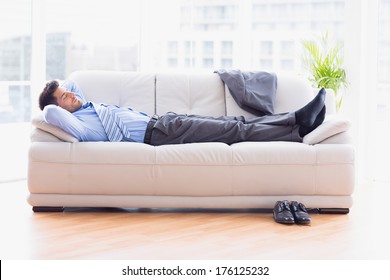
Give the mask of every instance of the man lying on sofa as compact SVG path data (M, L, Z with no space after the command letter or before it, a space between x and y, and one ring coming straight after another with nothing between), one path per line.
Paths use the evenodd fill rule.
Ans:
M162 116L152 116L127 108L121 108L115 105L99 104L85 100L81 90L73 81L66 81L61 87L56 80L47 83L39 98L39 105L43 113L45 121L63 130L81 141L105 141L118 142L122 141L139 142L155 145L207 142L222 142L228 144L246 141L287 141L302 142L303 137L315 129L324 121L326 109L325 104L325 90L321 89L313 100L297 111L280 114L268 115L247 119L243 116L235 117L223 116L218 118L194 115L180 115L173 113L168 113Z

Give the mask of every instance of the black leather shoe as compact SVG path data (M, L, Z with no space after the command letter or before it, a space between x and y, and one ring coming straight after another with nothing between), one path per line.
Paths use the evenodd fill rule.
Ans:
M275 221L279 223L288 224L293 224L294 222L294 218L291 212L289 202L286 200L282 201L277 201L274 207L273 212L273 216Z
M308 213L305 206L303 204L296 201L292 201L290 204L290 208L296 223L301 224L308 224L311 222L311 218Z

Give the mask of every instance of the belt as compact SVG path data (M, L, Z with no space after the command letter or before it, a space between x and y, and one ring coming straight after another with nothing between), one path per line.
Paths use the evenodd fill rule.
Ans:
M153 129L155 125L155 124L159 118L159 116L157 115L153 115L147 125L147 126L144 139L144 143L149 144L151 143L151 138Z

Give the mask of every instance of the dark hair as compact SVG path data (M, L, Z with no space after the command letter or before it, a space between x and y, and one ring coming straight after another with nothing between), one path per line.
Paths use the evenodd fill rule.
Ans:
M58 105L56 99L53 94L57 89L59 86L59 85L58 81L54 80L49 82L48 82L42 92L39 97L39 106L42 111L46 105L53 104Z

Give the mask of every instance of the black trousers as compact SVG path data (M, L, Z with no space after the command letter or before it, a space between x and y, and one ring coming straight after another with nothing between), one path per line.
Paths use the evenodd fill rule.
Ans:
M215 118L211 117L195 115L183 115L172 113L168 113L158 118L151 132L150 144L155 146L169 144L177 144L207 142L222 142L227 144L231 144L246 141L287 141L302 142L302 137L300 137L298 131L299 127L296 123L295 117L295 113L287 113L251 118L247 119L243 116L235 117L224 116Z

